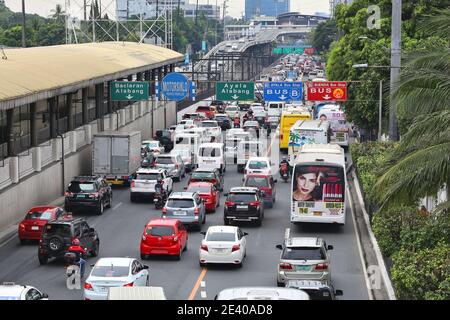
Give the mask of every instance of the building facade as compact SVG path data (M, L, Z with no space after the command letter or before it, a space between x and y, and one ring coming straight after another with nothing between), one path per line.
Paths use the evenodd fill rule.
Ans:
M245 19L250 20L257 16L277 16L280 14L285 13L290 11L290 0L245 0Z

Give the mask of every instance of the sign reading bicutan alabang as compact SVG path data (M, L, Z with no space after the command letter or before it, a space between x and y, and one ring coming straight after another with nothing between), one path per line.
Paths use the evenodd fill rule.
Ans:
M254 82L216 82L216 99L224 101L241 101L254 100Z
M149 89L148 82L130 81L112 81L110 88L110 94L111 100L116 101L132 101L149 100Z
M307 82L307 100L312 101L347 101L347 82L337 81L318 81L316 82Z

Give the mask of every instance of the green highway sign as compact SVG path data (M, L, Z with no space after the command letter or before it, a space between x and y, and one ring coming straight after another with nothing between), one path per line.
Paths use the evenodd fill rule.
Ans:
M284 48L280 48L276 47L278 48L273 48L273 53L276 54L289 54L293 53L298 54L303 54L305 49L305 48L298 47L292 48L287 48L289 47Z
M254 82L216 82L216 99L224 101L239 101L254 100Z
M148 82L130 81L112 81L110 88L110 94L111 100L116 101L132 101L149 100L149 86Z

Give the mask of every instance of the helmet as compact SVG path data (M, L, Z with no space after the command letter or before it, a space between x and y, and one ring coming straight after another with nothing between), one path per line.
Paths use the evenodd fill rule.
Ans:
M80 244L79 238L78 240L77 238L72 241L72 245L77 246L81 245Z

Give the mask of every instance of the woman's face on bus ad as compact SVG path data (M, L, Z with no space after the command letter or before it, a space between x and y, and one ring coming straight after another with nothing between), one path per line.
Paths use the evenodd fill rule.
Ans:
M314 189L316 185L317 177L316 173L307 173L305 174L299 174L297 178L297 189L301 194L306 195L310 194Z

